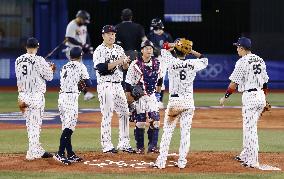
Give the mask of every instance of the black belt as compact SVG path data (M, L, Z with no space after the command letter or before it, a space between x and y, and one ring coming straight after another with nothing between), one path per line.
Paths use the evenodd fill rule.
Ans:
M171 94L170 97L179 97L179 95L177 94Z
M79 93L77 92L59 92L62 93L70 93L68 94L73 93Z
M256 88L251 89L247 90L247 92L258 91Z
M107 81L105 82L116 83L120 83L122 82L112 81Z

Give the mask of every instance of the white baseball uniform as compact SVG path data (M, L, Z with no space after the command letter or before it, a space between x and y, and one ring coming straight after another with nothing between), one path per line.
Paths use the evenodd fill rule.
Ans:
M82 44L82 45L86 44L87 36L87 26L83 25L79 26L74 19L67 25L65 37L71 37L73 38ZM70 60L70 50L74 47L80 47L82 46L75 45L67 41L65 44L68 47L65 50L66 55Z
M66 128L70 128L74 132L77 121L78 115L78 97L80 93L78 89L78 82L83 79L88 79L90 78L86 67L84 64L77 61L69 61L68 63L63 66L60 72L60 89L58 103L58 107L60 112L60 116L62 123L62 131Z
M208 64L208 59L206 58L181 60L172 56L170 52L166 50L162 49L161 54L160 60L168 65L169 85L169 91L170 95L165 116L164 122L163 133L160 145L160 154L157 159L155 165L159 168L165 168L169 147L173 132L175 127L178 120L180 120L180 124L181 136L179 152L178 167L183 169L186 165L187 161L186 157L189 150L190 144L190 131L195 108L194 104L193 95L193 82L195 78L197 72L205 68ZM170 108L179 109L184 109L186 110L176 117L174 121L169 121L168 113Z
M119 116L119 142L117 148L121 150L131 148L130 144L129 131L129 111L126 97L124 91L122 87L121 82L123 78L123 73L120 66L114 67L113 74L101 75L96 69L98 98L99 98L101 111L102 115L101 130L101 144L104 153L114 148L111 139L111 121L113 114L113 109L117 112ZM94 68L97 69L97 65L103 63L107 64L113 62L117 60L125 54L121 46L114 44L112 49L108 47L102 43L102 44L98 46L94 52L93 56Z
M258 155L259 147L258 142L257 127L257 123L263 109L266 103L265 95L262 89L264 83L267 83L269 78L266 71L266 66L264 60L258 56L254 54L248 54L240 58L236 63L235 68L229 79L233 82L238 84L238 91L243 93L242 97L242 101L243 107L242 106L243 126L243 149L240 155L241 160L245 162L248 166L258 166Z
M50 66L43 57L32 54L26 53L17 58L15 62L15 71L16 73L18 90L19 94L18 99L24 102L28 105L23 115L26 120L27 131L29 140L29 147L27 152L26 159L31 160L37 158L41 158L45 151L41 146L39 141L43 114L45 105L45 101L44 94L46 91L46 80L51 81L53 77L53 72Z

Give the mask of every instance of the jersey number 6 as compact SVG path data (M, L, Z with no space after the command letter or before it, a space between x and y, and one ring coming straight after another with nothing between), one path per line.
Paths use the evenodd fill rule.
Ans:
M180 73L180 80L185 80L186 78L186 71L185 70L181 70Z

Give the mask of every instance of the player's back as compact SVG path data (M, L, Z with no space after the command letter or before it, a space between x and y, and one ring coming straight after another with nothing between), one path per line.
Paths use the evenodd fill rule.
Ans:
M53 73L51 69L43 57L37 56L38 55L30 54L26 53L17 58L15 62L15 69L17 80L18 91L20 92L31 93L40 92L45 93L46 91L46 84L45 80L51 81L53 77Z
M79 93L78 86L78 82L83 79L87 79L89 78L87 72L86 66L83 64L77 61L69 61L68 63L63 66L60 72L60 92L75 93Z
M194 59L181 60L177 58L175 59L173 59L173 60L168 67L169 85L169 92L172 94L177 94L187 96L187 95L191 95L193 92L193 82L198 71L204 69L208 64L208 58Z
M252 89L260 89L262 88L264 83L267 83L269 78L268 77L266 70L266 66L264 60L258 56L254 54L248 54L243 57L237 61L235 69L232 75L232 76L236 76L239 80L235 82L239 84L238 88L240 92L245 91Z

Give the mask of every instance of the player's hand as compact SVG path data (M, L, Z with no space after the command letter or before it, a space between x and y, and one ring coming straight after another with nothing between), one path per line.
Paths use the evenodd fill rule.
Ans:
M219 102L221 106L224 106L225 101L227 101L227 99L223 96L224 97L220 98Z

